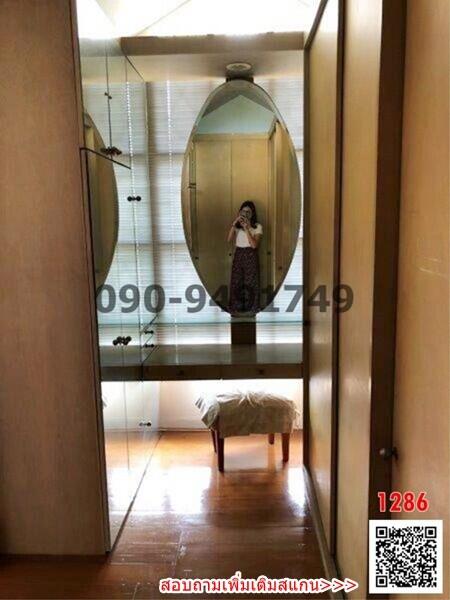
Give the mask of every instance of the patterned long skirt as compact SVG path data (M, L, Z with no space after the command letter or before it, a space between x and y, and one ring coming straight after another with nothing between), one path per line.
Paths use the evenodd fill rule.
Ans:
M230 291L229 309L231 313L246 312L257 312L260 306L259 299L259 263L258 250L253 248L248 247L244 248L236 247L233 259L231 272Z

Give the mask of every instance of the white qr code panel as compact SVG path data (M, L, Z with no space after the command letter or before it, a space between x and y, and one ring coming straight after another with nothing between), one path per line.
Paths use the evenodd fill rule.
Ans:
M442 593L443 561L442 520L369 520L369 593L408 593L423 594Z

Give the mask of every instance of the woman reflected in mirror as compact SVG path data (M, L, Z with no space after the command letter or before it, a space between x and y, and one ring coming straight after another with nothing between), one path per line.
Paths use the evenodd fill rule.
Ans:
M256 208L253 201L248 200L242 203L237 216L233 222L228 234L228 241L234 245L234 251L231 272L229 303L229 312L234 316L248 316L256 314L260 310L259 269L258 247L263 233L262 226L257 220Z

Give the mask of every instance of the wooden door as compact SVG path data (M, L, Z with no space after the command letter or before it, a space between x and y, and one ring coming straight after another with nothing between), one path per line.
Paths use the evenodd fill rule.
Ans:
M396 299L402 108L405 2L401 0L353 0L322 0L314 26L305 46L305 165L306 187L305 225L305 315L304 342L305 462L312 481L328 547L337 560L341 575L357 580L360 586L353 598L367 597L366 582L368 571L368 520L388 517L378 509L378 492L389 494L391 486L392 432L394 389ZM333 288L338 284L347 286L353 299L343 312L333 297ZM324 297L317 293L314 298L318 305L311 305L310 296L322 285Z
M337 320L336 307L332 300L333 292L338 282L340 174L341 41L340 36L340 0L330 0L322 5L316 23L305 50L306 84L307 95L305 108L306 130L305 175L306 179L305 226L306 247L305 256L305 298L314 298L310 305L305 304L305 318L309 324L305 329L305 350L307 366L307 374L304 381L306 430L305 461L314 486L328 547L334 552L336 499L335 488L336 423L337 400L336 392L337 354Z
M337 538L336 551L341 571L361 584L354 597L371 597L365 590L368 571L368 520L389 518L389 513L380 513L377 494L391 491L393 405L394 401L395 335L397 278L398 228L400 189L404 37L406 1L400 0L359 0L345 3L344 78L343 107L340 278L352 291L354 299L351 309L339 314L339 367L338 388L339 400L337 516Z

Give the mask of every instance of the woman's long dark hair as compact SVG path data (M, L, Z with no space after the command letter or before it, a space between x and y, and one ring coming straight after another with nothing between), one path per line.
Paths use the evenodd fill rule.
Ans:
M248 207L252 210L252 216L250 220L250 224L252 228L255 228L257 223L257 218L256 209L255 205L253 201L247 200L242 203L239 210L239 214L243 208ZM242 227L239 222L236 225L237 228L242 228Z

